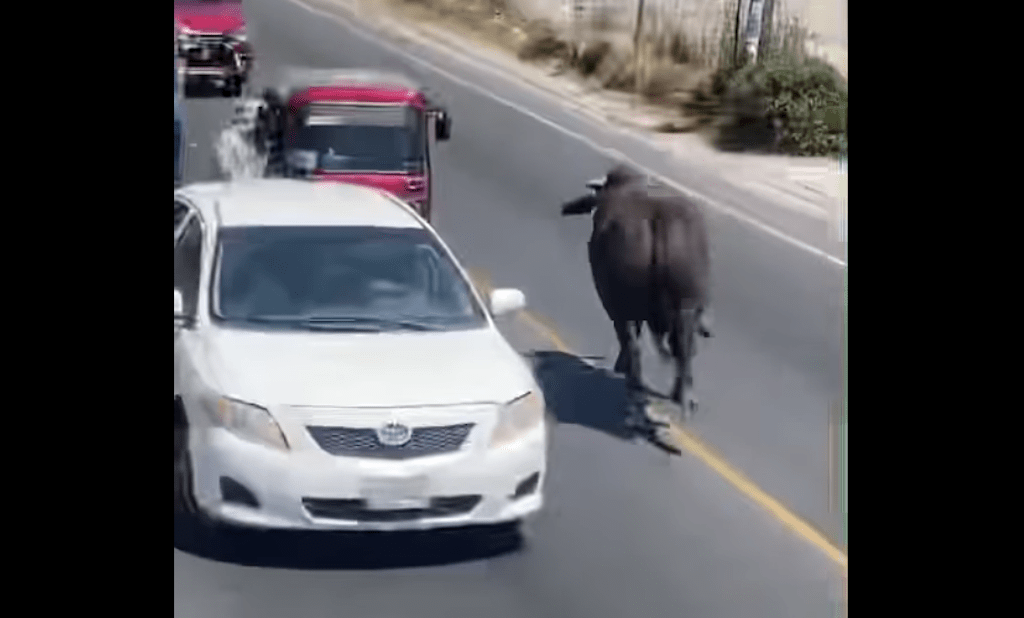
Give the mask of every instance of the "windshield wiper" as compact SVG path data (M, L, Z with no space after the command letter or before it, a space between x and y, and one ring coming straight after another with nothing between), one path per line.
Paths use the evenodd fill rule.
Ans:
M248 316L240 319L248 323L281 325L311 329L328 329L336 331L359 332L379 332L383 330L375 323L368 323L362 320L354 320L330 318L308 318L300 316Z
M402 329L421 331L432 331L441 330L439 326L419 321L402 319L347 316L314 316L305 318L304 323L311 328L321 328L335 330L345 330L378 331L385 328Z

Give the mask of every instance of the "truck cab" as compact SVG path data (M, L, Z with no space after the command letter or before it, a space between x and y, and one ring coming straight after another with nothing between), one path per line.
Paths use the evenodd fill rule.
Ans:
M428 222L432 213L431 137L443 141L450 137L450 118L445 110L431 103L421 89L403 77L372 72L331 71L325 74L305 72L292 75L294 81L282 88L266 90L261 133L270 137L271 145L268 154L268 174L319 181L352 183L382 189L410 203Z

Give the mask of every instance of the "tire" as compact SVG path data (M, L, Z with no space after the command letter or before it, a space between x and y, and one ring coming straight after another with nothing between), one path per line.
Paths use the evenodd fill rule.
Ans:
M194 515L198 510L194 497L191 458L188 445L189 430L184 412L179 400L175 400L174 413L174 511Z
M188 446L189 429L180 402L175 400L174 445L174 511L176 516L180 516L188 522L187 530L190 538L186 543L193 549L209 554L215 554L224 550L225 532L230 532L225 526L202 511L194 496L194 480L192 462Z
M230 79L229 79L225 85L224 92L224 96L236 98L242 96L243 86L243 77L235 77Z

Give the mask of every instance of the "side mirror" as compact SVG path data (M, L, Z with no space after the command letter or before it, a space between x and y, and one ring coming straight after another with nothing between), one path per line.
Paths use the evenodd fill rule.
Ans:
M181 293L178 289L174 289L174 322L175 326L186 326L191 323L191 318L189 316L185 315L183 303L183 298Z
M446 141L450 139L451 133L451 117L444 111L437 111L435 117L435 136L438 141Z
M490 294L490 308L492 315L497 316L505 315L525 308L526 304L526 299L524 293L518 289L506 288L494 289Z

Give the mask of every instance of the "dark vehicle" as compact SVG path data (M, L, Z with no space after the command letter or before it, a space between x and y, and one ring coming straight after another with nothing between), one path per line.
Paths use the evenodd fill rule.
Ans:
M248 80L253 61L253 50L247 39L246 24L241 0L174 0L175 37L177 54L184 60L186 84L192 81L208 81L219 85L224 96L240 96L244 85Z
M255 115L251 120L256 150L267 158L266 175L351 183L382 189L410 203L425 220L430 221L432 211L432 172L430 154L431 124L437 141L450 138L451 119L446 110L428 99L422 88L403 76L375 71L286 69L256 104L238 106L237 113Z

